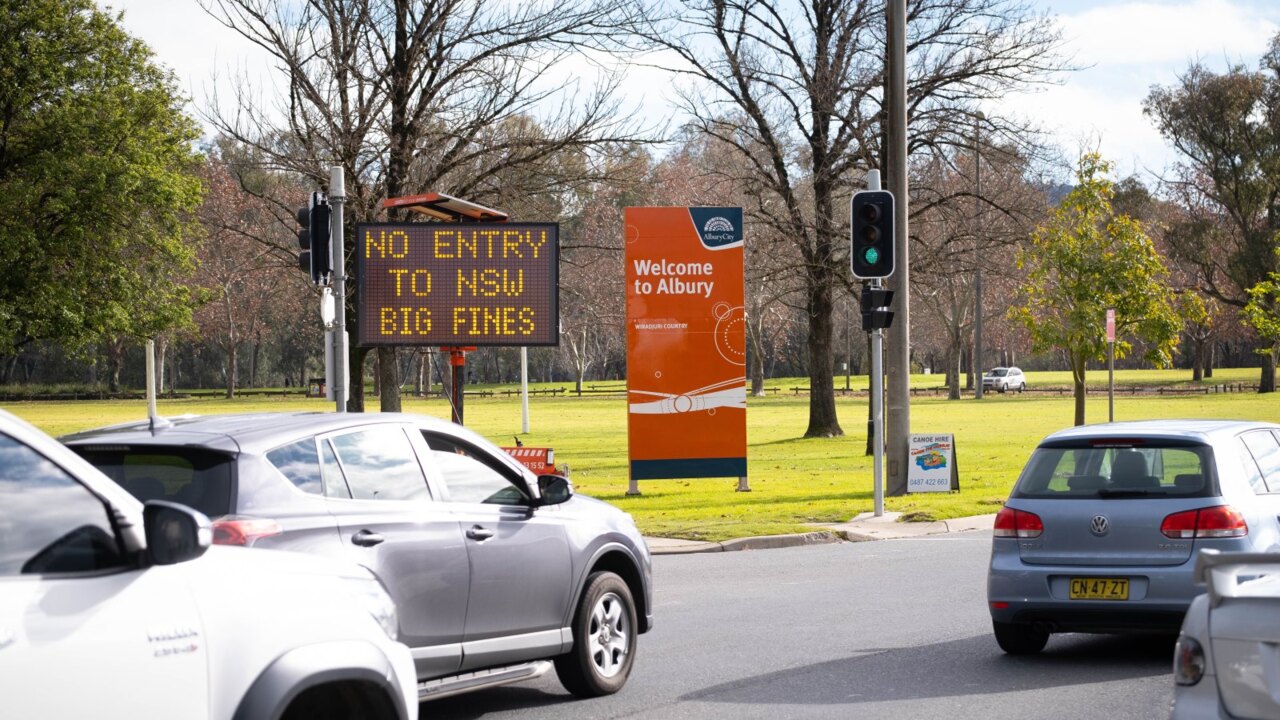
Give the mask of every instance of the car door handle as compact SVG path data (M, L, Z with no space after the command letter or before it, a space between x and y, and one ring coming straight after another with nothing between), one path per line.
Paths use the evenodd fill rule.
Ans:
M367 547L371 547L381 543L386 539L382 535L368 530L361 530L352 535L352 542L358 546Z
M493 531L478 525L475 525L466 531L466 536L471 539L481 541L489 539L493 537L494 533Z

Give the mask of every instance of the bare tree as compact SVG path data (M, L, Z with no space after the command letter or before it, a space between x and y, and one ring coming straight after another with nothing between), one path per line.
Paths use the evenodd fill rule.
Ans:
M650 42L678 56L680 65L670 69L696 81L681 97L694 127L739 153L751 171L743 180L745 193L756 199L756 216L793 244L799 256L808 333L807 348L810 394L808 437L844 434L836 417L833 382L833 312L838 288L847 287L847 211L839 200L849 193L865 170L883 166L881 150L884 74L884 4L878 0L686 0L674 16L652 18L645 34ZM964 143L975 104L1045 80L1060 67L1055 54L1059 38L1048 22L1015 0L920 0L909 4L907 50L912 62L908 92L911 151L919 153ZM995 132L1018 137L1016 124L1002 119L990 120Z
M912 184L918 189L913 198L913 295L946 342L941 350L946 362L946 378L949 399L961 398L961 375L966 369L963 360L973 344L976 303L974 279L980 265L986 282L1005 283L1021 274L1014 261L1015 250L1027 241L1035 227L1045 219L1049 206L1042 179L1036 175L1033 164L1015 147L984 146L979 159L971 149L948 156L938 155L918 168ZM1000 321L1004 316L999 292L984 293L984 319ZM974 161L981 161L983 182L979 196ZM979 383L981 369L968 364L968 379ZM983 345L989 345L993 336L986 337Z
M208 192L198 214L206 235L198 250L199 266L195 279L203 294L204 303L196 313L196 321L204 337L215 344L225 355L224 379L227 399L234 398L237 386L239 353L247 343L260 339L266 332L273 315L272 309L283 294L300 286L299 275L280 261L279 226L270 205L242 191L239 182L220 159L213 157L207 160L202 175ZM276 235L275 242L268 240L274 230Z
M537 0L512 4L501 0L309 0L301 5L265 0L205 0L207 12L273 56L287 86L277 107L261 107L245 94L237 98L235 112L212 105L209 118L222 132L254 148L271 167L295 172L325 186L328 165L342 165L347 179L347 223L377 220L383 199L433 189L484 203L516 196L560 192L579 177L568 170L590 171L590 163L555 166L546 160L573 150L585 153L635 139L642 133L620 117L613 99L618 76L595 64L596 78L584 78L570 58L582 51L597 53L614 48L611 39L627 26L631 4L621 0ZM394 348L378 349L382 410L400 409L399 370ZM362 371L365 350L353 349L350 410L364 410ZM557 171L525 175L531 186L515 189L504 184L508 171L539 164ZM355 319L354 304L348 304L348 318ZM349 300L360 290L349 283Z

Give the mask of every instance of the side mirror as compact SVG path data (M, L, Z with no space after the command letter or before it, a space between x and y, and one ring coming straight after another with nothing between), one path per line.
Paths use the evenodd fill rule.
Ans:
M563 503L571 498L573 493L571 483L564 477L557 475L539 475L538 483L541 499L540 505L554 505Z
M170 565L192 560L201 556L212 543L212 533L210 521L205 515L186 506L166 501L154 500L146 502L143 511L143 524L147 547L147 555L153 565Z

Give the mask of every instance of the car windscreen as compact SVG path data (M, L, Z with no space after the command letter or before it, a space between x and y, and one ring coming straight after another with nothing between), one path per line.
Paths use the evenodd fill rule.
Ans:
M1213 495L1215 486L1212 470L1212 452L1208 446L1174 441L1110 442L1096 440L1077 443L1042 446L1036 450L1017 482L1012 496L1019 498L1069 498L1112 499L1166 497L1193 497Z
M1008 370L1004 368L996 368L989 373L989 376L996 377L1004 377L1008 375Z
M115 446L98 448L86 446L71 448L139 500L165 500L187 505L213 518L229 514L231 503L233 457L224 454L196 448L180 447Z

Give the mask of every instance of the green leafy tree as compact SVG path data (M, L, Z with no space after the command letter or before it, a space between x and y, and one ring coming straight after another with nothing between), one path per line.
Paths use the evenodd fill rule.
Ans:
M1260 348L1256 351L1269 360L1271 365L1275 366L1280 349L1280 273L1269 273L1267 280L1260 282L1248 291L1249 300L1242 312L1245 323L1254 329L1260 339L1266 343L1266 347ZM1280 247L1275 253L1280 259Z
M1161 367L1170 365L1181 327L1181 312L1167 284L1168 272L1141 223L1112 209L1114 185L1106 176L1112 167L1094 152L1080 158L1076 186L1033 235L1031 245L1019 253L1018 263L1027 273L1018 302L1009 313L1027 328L1036 352L1059 350L1068 356L1073 375L1076 425L1085 423L1085 386L1087 362L1106 358L1105 318L1108 307L1116 310L1116 356L1122 358L1134 349L1134 341L1141 342L1148 360Z
M1233 65L1220 75L1194 63L1172 86L1152 88L1143 108L1164 137L1171 143L1181 159L1165 182L1168 192L1186 209L1187 219L1173 225L1168 236L1174 259L1197 273L1196 281L1204 295L1240 311L1251 301L1250 291L1277 269L1276 240L1280 230L1280 35L1276 35L1255 71L1243 65ZM1272 351L1263 346L1259 392L1274 392L1276 367Z
M102 12L89 0L0 0L0 198L0 268L0 355L34 341L51 339L74 351L123 336L143 337L190 322L191 295L180 281L192 268L190 210L198 206L201 185L193 173L198 159L190 144L197 136L197 124L184 113L171 74L154 64L150 49L120 29L117 18Z

